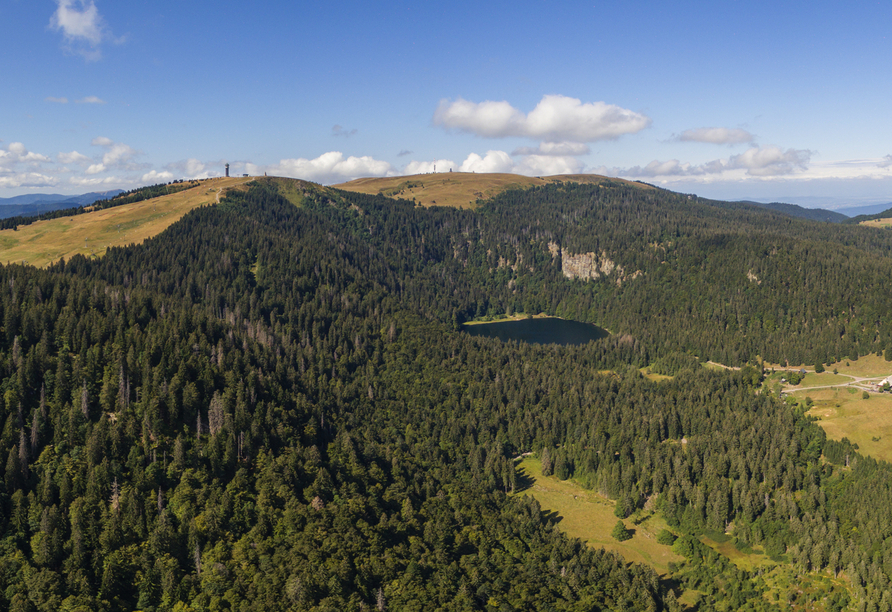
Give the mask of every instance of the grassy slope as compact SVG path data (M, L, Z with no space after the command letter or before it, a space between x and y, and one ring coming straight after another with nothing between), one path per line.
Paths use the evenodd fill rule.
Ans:
M869 399L862 399L862 392L849 388L814 390L810 395L814 403L808 414L817 417L821 426L830 438L838 440L845 437L859 446L859 452L887 461L892 461L892 396L885 394L871 394Z
M320 191L325 192L326 188L314 183L298 179L280 177L258 178L258 182L268 181L277 184L279 194L296 206L301 206L307 194L311 191Z
M849 360L826 366L827 372L820 374L808 373L799 386L781 385L779 381L783 373L777 372L767 378L766 386L775 390L795 393L792 397L801 402L808 396L814 403L808 414L817 418L819 424L831 439L839 440L845 437L859 446L859 451L875 458L892 462L892 395L872 392L872 384L892 375L892 363L879 356L871 354L854 361ZM870 390L868 399L863 398L864 389ZM829 388L813 388L826 385L839 385ZM856 384L853 377L866 380ZM831 374L835 368L839 374Z
M101 256L110 247L138 243L161 232L191 210L200 206L216 203L221 191L243 184L253 179L240 177L204 180L199 186L166 196L74 216L41 221L20 228L0 231L0 262L23 263L43 267L64 257L69 258L76 254Z
M571 480L561 481L553 476L541 477L541 461L529 455L518 466L518 473L529 487L516 494L532 496L539 502L543 512L553 512L559 520L557 527L572 537L580 538L590 546L601 547L617 552L629 561L648 564L663 576L668 576L668 563L684 561L671 548L657 543L656 534L667 525L659 515L643 513L644 520L636 524L635 515L622 521L634 534L632 540L618 542L609 535L618 520L614 513L614 502L594 492L582 488ZM796 611L826 611L827 596L833 591L851 589L850 585L842 578L834 578L824 572L801 573L788 563L779 563L771 560L757 548L749 554L738 550L729 537L720 542L701 535L701 541L726 557L738 567L760 574L756 580L765 591L766 599ZM694 589L681 592L679 601L689 609L695 608L700 595Z
M491 198L506 190L520 188L527 188L557 182L600 183L606 181L619 181L635 185L645 189L654 189L648 185L604 177L599 175L563 175L544 177L530 177L512 174L447 172L442 173L380 178L363 178L332 186L339 189L369 194L378 194L410 200L424 206L446 206L464 208L476 207L477 201Z
M555 476L541 477L541 462L535 457L526 457L517 468L531 482L530 487L519 494L530 495L537 500L544 511L554 512L560 517L559 528L570 536L580 538L592 546L605 548L620 553L626 560L649 564L662 574L668 573L668 562L681 561L681 557L672 552L670 547L656 543L656 534L667 525L659 516L651 516L636 526L631 518L624 520L626 527L634 532L633 538L624 542L618 542L609 535L619 519L614 514L615 503L595 492L584 489L571 481L560 481Z

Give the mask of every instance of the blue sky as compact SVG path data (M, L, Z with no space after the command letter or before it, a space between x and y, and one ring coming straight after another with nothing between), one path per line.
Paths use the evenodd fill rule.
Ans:
M885 2L531 2L376 3L335 1L315 3L273 2L260 3L79 0L0 0L3 92L0 96L0 198L29 192L78 193L222 174L226 161L236 173L288 175L328 184L365 176L456 170L514 172L533 175L585 172L637 179L679 191L726 199L780 200L828 207L892 201L892 122L889 117L892 4Z

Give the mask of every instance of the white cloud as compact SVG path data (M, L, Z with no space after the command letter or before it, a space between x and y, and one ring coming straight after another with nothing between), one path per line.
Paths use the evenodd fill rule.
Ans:
M622 176L641 177L676 176L688 176L692 174L704 174L703 170L695 171L691 164L681 162L673 159L674 160L662 161L654 160L642 168L638 166L629 169L608 171L611 174L618 174Z
M195 177L200 174L205 173L206 168L204 164L197 159L191 158L185 161L185 170L187 175L191 177Z
M446 172L458 170L458 167L454 161L442 159L431 161L412 161L403 168L402 174L407 175L423 174L437 172Z
M90 188L98 186L111 185L122 185L132 183L115 176L108 176L106 177L85 178L83 177L72 177L69 179L69 183L74 186L81 188L85 187Z
M105 101L96 96L88 96L76 101L76 103L83 104L98 104L102 105L107 103Z
M88 61L97 60L101 57L100 45L108 36L107 28L93 0L56 0L57 8L50 20L50 27L62 32L68 51L84 56Z
M788 149L784 150L775 146L753 147L741 154L700 164L683 163L678 160L659 161L655 160L643 167L637 166L626 169L610 169L607 173L630 177L687 177L711 175L722 175L733 176L735 171L739 174L752 177L774 177L795 175L807 170L812 152L807 150Z
M76 151L73 151L68 153L60 153L56 156L58 161L63 164L85 164L90 162L90 158Z
M517 162L508 153L498 150L489 150L484 157L476 153L470 153L462 163L458 165L453 161L442 159L431 161L412 161L403 168L402 174L409 175L431 173L435 172L439 173L452 171L480 173L509 173L533 176L544 176L560 174L579 173L583 171L583 164L573 156L535 155L524 155Z
M471 153L459 167L459 171L464 172L491 173L512 173L515 166L513 159L504 151L490 150L484 158L475 153Z
M102 164L109 166L122 166L126 167L130 161L140 153L124 143L117 143L106 137L96 137L91 142L92 145L102 147L106 149L102 159Z
M45 101L53 103L63 104L67 104L69 100L65 97L46 97Z
M54 177L39 173L34 172L14 173L6 173L0 167L0 188L14 188L27 187L31 188L40 187L47 187L56 185L57 181Z
M175 175L179 178L207 178L213 175L207 171L207 165L194 157L189 159L171 163L165 165L165 169L170 172L172 176ZM222 169L223 164L219 162L218 166Z
M475 103L460 98L453 102L443 99L434 114L433 123L449 129L455 129L486 137L499 137L525 135L524 125L526 118L521 112L514 108L506 101L499 102L491 101Z
M730 168L745 168L748 174L754 176L776 176L790 174L797 170L805 170L812 154L812 151L789 149L784 150L775 146L768 147L754 147L741 154L733 156L727 161Z
M20 142L12 142L4 149L0 149L0 167L19 163L38 164L50 161L50 158L41 154L28 151L24 144Z
M98 164L92 164L86 169L85 173L89 175L98 174L103 172L106 170L106 166L100 163Z
M512 137L531 137L550 142L566 142L581 143L616 139L623 135L635 133L649 126L651 122L650 118L630 110L603 102L583 103L578 99L560 95L546 95L529 114L525 115L505 101L487 101L475 103L460 98L454 101L442 100L434 114L433 123L448 129L454 129L489 138Z
M142 175L141 179L143 184L147 185L152 184L165 183L171 181L174 177L173 173L166 171L159 172L157 171L154 170Z
M730 145L754 142L755 138L752 134L747 131L742 129L722 128L707 128L703 128L689 129L684 131L679 135L678 140L685 142L698 142L714 144L728 144Z
M512 152L512 156L525 155L567 156L577 156L588 155L591 151L589 147L583 143L563 142L558 143L544 142L537 147L519 147Z
M519 163L515 165L514 173L530 176L548 176L564 174L578 174L584 172L584 164L579 160L572 156L558 156L557 155L529 155L522 157Z
M283 159L277 164L266 168L270 173L276 175L293 177L327 184L341 182L367 176L384 176L392 173L392 167L388 162L377 160L369 156L356 157L352 156L345 158L342 152L332 151L323 154L314 159L299 158L295 159ZM260 168L252 165L245 165L255 169L251 174L259 173Z

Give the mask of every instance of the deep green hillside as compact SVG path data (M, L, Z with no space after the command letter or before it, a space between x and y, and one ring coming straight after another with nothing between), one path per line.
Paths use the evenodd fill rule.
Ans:
M821 221L831 223L840 223L847 222L849 217L841 213L824 209L805 208L797 205L779 202L765 203L750 201L741 201L739 202L732 202L728 205L742 205L759 207L790 216L816 221Z
M883 232L802 221L760 210L727 210L663 191L634 189L622 184L558 185L504 193L477 211L417 207L381 197L303 188L296 204L279 194L282 183L259 181L246 192L232 192L218 207L197 209L144 245L111 249L103 259L73 258L45 269L0 265L0 445L5 461L0 503L0 609L285 610L679 610L675 598L684 588L700 592L702 610L789 609L763 595L768 587L758 573L738 568L698 542L697 535L730 531L741 547L757 546L805 576L839 576L848 589L834 588L823 609L890 604L892 569L892 470L860 455L848 443L830 442L814 423L770 394L754 392L762 375L757 366L722 372L700 370L682 351L741 365L756 356L807 361L882 349L892 336L884 290L892 244ZM623 512L656 507L682 537L678 550L688 559L669 577L566 538L532 498L508 495L520 486L513 458L529 450L547 455L558 477L572 477L615 499ZM583 347L526 346L470 337L455 330L462 319L508 311L544 312L597 322L615 334ZM678 376L666 383L648 382L634 368L661 358ZM597 280L565 277L597 269Z

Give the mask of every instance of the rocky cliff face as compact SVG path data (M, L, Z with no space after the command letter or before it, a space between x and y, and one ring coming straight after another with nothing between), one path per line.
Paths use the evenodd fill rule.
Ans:
M625 280L637 278L643 274L640 270L628 275L625 272L624 268L610 259L604 250L599 254L594 252L575 254L561 248L556 243L550 242L548 248L553 257L561 257L562 272L565 277L571 279L593 280L603 277L615 277L617 284L621 283Z

